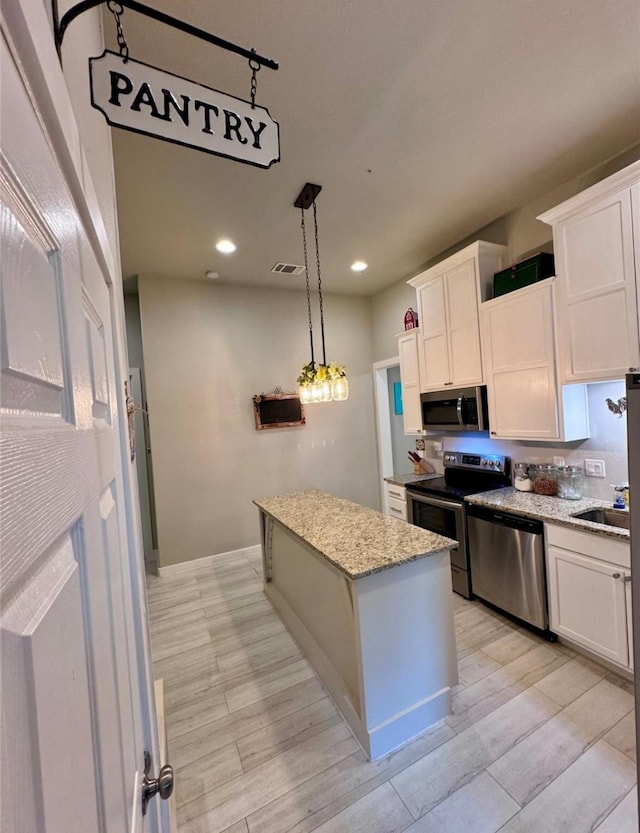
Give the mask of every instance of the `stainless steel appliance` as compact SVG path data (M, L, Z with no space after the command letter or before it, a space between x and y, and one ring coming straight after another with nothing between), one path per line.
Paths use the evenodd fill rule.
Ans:
M510 472L510 459L504 456L476 454L462 451L445 451L443 458L445 470L444 476L417 481L407 485L407 500L408 520L415 525L457 540L458 546L451 550L452 583L454 591L468 598L473 596L473 579L470 571L465 496L511 485Z
M640 576L640 368L635 368L635 372L630 372L626 377L627 419L629 492L631 563L631 571L633 579L631 586L632 601L634 668L640 670L640 582L637 577ZM640 715L640 686L636 685L635 691L636 703L636 715ZM640 718L636 722L636 735L638 748L640 748ZM640 755L638 761L638 773L640 779Z
M456 431L487 431L489 427L486 385L476 387L451 389L437 392L421 393L422 427L427 430Z
M548 615L542 522L471 504L467 507L470 564L472 571L474 592L477 596L520 619L544 631L548 629Z

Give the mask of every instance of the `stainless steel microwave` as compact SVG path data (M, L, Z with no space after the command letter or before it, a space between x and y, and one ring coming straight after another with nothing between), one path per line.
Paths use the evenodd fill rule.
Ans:
M422 425L425 430L456 431L485 431L489 429L486 386L468 387L421 394Z

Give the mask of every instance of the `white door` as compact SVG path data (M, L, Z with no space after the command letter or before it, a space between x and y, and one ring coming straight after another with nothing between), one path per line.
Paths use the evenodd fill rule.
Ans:
M90 244L88 209L71 174L73 161L58 155L66 140L46 130L56 119L57 101L46 100L42 78L36 72L23 79L16 65L33 70L40 58L33 46L44 30L30 31L30 16L46 20L43 5L14 3L4 8L1 60L2 154L0 158L2 331L0 372L2 570L0 577L2 751L0 828L18 833L155 833L165 828L155 798L143 819L141 797L145 748L158 755L146 625L146 601L139 560L129 549L134 512L124 499L127 460L120 383L116 384L116 358L124 352L112 329L119 313L101 247ZM5 36L21 46L13 56Z

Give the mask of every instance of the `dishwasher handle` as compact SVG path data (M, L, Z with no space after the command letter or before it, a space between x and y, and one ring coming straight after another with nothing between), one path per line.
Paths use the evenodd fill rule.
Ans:
M521 516L506 513L500 510L492 509L472 504L467 504L467 516L472 517L509 528L523 531L530 534L539 535L543 535L543 523L540 521Z

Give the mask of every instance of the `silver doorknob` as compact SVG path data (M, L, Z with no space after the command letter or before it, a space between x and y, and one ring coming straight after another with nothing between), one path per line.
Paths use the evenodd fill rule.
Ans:
M615 579L619 579L621 576L622 575L618 572L614 573L613 572L612 577Z
M174 775L172 767L167 764L161 767L157 778L150 778L149 775L152 763L150 754L145 751L144 756L145 766L142 793L142 807L143 815L145 815L149 801L158 793L161 799L166 800L172 795L174 787Z

